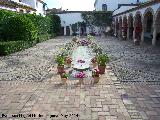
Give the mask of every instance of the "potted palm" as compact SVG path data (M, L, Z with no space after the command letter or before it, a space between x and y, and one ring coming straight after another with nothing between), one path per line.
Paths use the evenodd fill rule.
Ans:
M56 59L57 65L58 63L57 68L59 74L65 73L64 72L64 64L65 60L63 55L57 55Z
M99 81L100 73L98 69L94 69L92 72L92 76L94 79L94 83L98 83Z
M64 84L68 84L66 82L68 78L69 75L64 71L64 73L60 74L62 83Z
M104 74L105 73L106 63L110 62L109 61L109 59L107 55L108 54L98 54L96 58L97 58L98 66L98 67L100 74Z

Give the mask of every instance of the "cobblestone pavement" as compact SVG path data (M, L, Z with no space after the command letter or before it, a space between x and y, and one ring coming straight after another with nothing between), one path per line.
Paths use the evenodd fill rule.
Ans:
M110 63L108 64L112 67L112 71L116 74L117 80L115 84L118 88L118 92L120 93L123 98L123 102L132 119L138 119L140 118L146 120L160 120L160 85L159 87L160 79L160 47L154 47L149 45L143 44L140 46L135 46L132 41L123 41L118 39L114 37L109 37L105 38L103 37L98 39L99 44L104 47L103 48L105 52L107 52L111 59ZM133 116L136 115L138 116Z
M79 81L67 81L68 85L66 86L61 84L60 76L56 74L56 67L54 64L54 59L53 55L59 47L69 40L69 38L57 37L59 38L54 39L38 44L37 46L18 53L13 54L7 57L1 57L1 64L0 71L1 69L0 94L0 118L1 114L8 115L7 118L1 118L0 119L5 120L13 120L13 118L8 118L14 114L20 114L25 115L26 118L22 118L25 116L20 116L17 120L51 120L58 119L63 120L67 119L78 120L133 120L160 120L160 89L159 85L150 85L145 82L138 84L121 84L122 78L117 75L115 71L116 67L112 68L114 71L107 69L106 74L102 75L98 84L93 85L90 83L91 81L85 81L85 85L81 86L75 84ZM101 39L101 43L105 42L106 46L110 47L108 50L109 55L113 58L119 58L119 53L121 56L124 50L121 51L117 48L122 45L122 44L113 38L106 39ZM30 77L30 70L32 70L31 74L36 76L36 73L42 73L37 75L39 75L40 79L37 79L37 77ZM26 114L36 114L36 116L31 118ZM114 49L111 47L117 45ZM21 67L26 64L28 66ZM128 43L131 47L133 45ZM110 65L113 67L111 61ZM134 46L130 48L134 49ZM139 46L139 52L141 49ZM127 43L125 44L127 47ZM27 71L29 72L22 72ZM40 115L41 117L37 116Z
M135 46L131 40L129 41L118 40L117 38L113 37L109 37L107 38L98 38L98 42L109 55L111 59L110 65L111 65L118 78L121 82L137 82L156 83L160 82L160 46L158 47L154 47L150 45L146 45L144 44L140 46Z
M29 80L33 80L40 81L47 78L51 76L48 73L48 69L55 64L54 63L54 53L70 39L59 37L59 38L51 40L41 43L38 44L34 47L27 49L22 52L18 52L9 56L4 57L0 57L0 80L22 80L20 81Z

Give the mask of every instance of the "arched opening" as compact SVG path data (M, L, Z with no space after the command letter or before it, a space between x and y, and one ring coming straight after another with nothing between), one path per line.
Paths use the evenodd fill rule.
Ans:
M20 13L24 13L24 10L22 9L19 10Z
M122 38L122 18L120 16L119 21L119 33L118 34L119 38Z
M66 36L70 36L70 30L69 26L66 26Z
M107 11L107 5L106 4L102 4L102 11Z
M134 29L133 24L133 16L131 15L129 15L128 20L128 27L129 31L128 29L129 34L128 32L128 37L129 39L133 39L133 33Z
M156 17L155 26L156 28L155 27L156 31L156 45L159 46L160 46L160 7L159 10L157 12Z
M141 40L142 28L142 19L141 21L142 18L140 13L137 13L135 17L134 27L135 31L135 39L137 40L138 44L139 44Z
M144 29L143 27L144 31L144 42L148 44L152 44L153 32L153 26L152 28L153 24L153 13L151 11L147 11L146 13L145 11L144 17L144 21L143 19L144 23L143 21L144 25Z
M128 27L127 23L127 19L126 15L123 19L123 24L122 31L122 35L123 39L126 39L127 37L127 25Z
M118 36L119 26L118 18L116 18L116 38Z

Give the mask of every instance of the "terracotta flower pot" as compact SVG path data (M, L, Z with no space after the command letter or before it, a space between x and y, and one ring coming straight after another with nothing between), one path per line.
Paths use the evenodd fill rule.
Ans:
M105 70L106 66L100 66L98 65L99 72L100 74L104 74L105 72Z
M67 84L67 81L66 83L67 79L68 78L61 78L62 84Z
M99 77L93 77L94 79L94 83L98 83L99 81Z
M60 74L64 73L64 65L60 66L57 66L58 73Z
M95 67L96 69L97 63L92 63L94 69Z

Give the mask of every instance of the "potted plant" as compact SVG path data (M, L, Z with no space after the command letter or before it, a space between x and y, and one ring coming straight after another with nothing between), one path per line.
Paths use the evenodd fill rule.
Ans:
M94 69L97 65L96 57L92 58L91 61Z
M109 61L109 59L107 55L105 54L98 54L97 57L98 67L100 74L104 74L105 73L106 63L110 62Z
M64 56L62 55L57 55L56 59L57 65L58 63L57 68L59 74L65 73L64 72L64 61L65 63Z
M69 74L67 74L64 70L64 73L60 74L62 83L64 84L68 84L66 82L68 78Z
M68 67L71 67L72 58L68 57L66 57L65 61Z
M74 38L73 36L72 41L76 43L77 42L77 38L75 36Z
M100 73L98 69L94 69L92 72L92 76L94 79L94 83L98 83L99 81L99 79Z
M76 78L79 78L79 82L80 84L84 84L83 78L85 77L85 74L82 70L81 72L79 72L76 74L75 75Z

